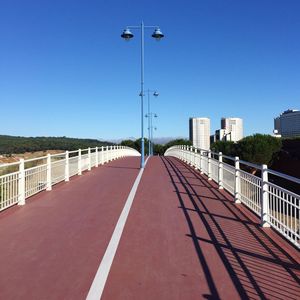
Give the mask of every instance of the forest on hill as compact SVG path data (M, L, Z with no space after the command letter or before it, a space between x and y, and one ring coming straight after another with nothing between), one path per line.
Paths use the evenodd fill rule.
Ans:
M20 153L41 151L52 150L68 150L70 151L80 149L85 149L89 147L99 147L103 146L112 145L112 143L101 141L94 139L84 139L64 137L24 137L16 136L0 135L0 154L10 155L14 153Z

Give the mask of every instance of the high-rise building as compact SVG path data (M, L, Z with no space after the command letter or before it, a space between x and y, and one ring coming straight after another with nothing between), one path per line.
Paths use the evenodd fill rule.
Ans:
M220 140L231 141L236 142L242 139L243 137L243 120L240 118L222 118L221 121L221 129L219 134L220 136Z
M274 121L274 133L281 135L283 137L293 137L300 136L300 111L298 110L293 110L289 109L289 110L284 111L280 116L275 118Z
M190 118L189 121L189 132L190 140L192 143L194 147L206 150L210 150L210 119L208 118Z

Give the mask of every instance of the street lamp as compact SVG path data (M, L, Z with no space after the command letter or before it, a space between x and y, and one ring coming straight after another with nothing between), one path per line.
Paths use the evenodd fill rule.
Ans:
M153 138L153 129L156 130L158 129L155 127L153 127L152 122L152 115L151 118L151 154L152 156L154 151L153 150L153 143L154 145ZM158 117L157 114L153 114L153 117L157 118Z
M152 137L151 138L153 142L154 137L153 136L153 130L155 130L156 132L157 128L158 127L152 127ZM154 146L153 148L154 143L152 142L152 147L151 152L152 150L152 156L154 152Z
M155 118L157 118L157 114L155 113L150 112L144 116L148 118L148 124L149 140L149 148L148 150L149 156L153 155L153 128L156 130L156 127L153 127L153 116Z
M127 26L125 30L123 32L121 36L123 38L128 41L132 38L134 37L134 36L130 30L131 29L140 29L141 31L141 90L140 94L141 98L141 160L140 167L144 169L144 126L143 121L144 115L143 111L144 89L144 32L145 28L155 28L154 33L153 31L152 37L156 39L158 41L164 37L163 33L161 31L158 26L145 26L142 20L141 25L137 26Z
M149 117L148 120L148 139L149 137L148 144L148 153L150 157L151 155L151 145L152 141L151 136L151 129L152 123L151 125L152 120L152 116L151 118ZM152 91L148 89L147 91L148 97L148 116L151 116L150 115L151 112L150 107L150 93L153 93L153 96L158 97L159 95L160 94L156 91ZM147 118L147 115L146 116Z

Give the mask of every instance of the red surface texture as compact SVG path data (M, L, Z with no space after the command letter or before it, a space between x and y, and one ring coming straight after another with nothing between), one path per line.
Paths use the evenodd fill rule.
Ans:
M220 192L215 185L186 165L174 158L166 158L152 157L148 163L131 210L103 295L102 299L214 299L300 299L299 273L299 256L297 251L274 233L272 229L263 230L259 225L259 220L241 205L234 204L231 197L225 191ZM277 243L286 244L286 251L279 247ZM270 239L269 232L273 233L274 239Z
M168 157L151 157L147 164L125 226L123 234L102 295L103 300L188 299L300 299L300 261L299 252L270 228L262 229L256 216L240 204L234 204L231 196L224 191L220 191L214 183L177 159ZM85 299L122 209L139 170L139 158L126 158L109 163L68 182L57 185L52 192L43 192L30 199L24 207L14 207L0 214L0 299Z
M25 299L35 300L50 299L60 300L65 299L85 299L100 262L108 244L117 221L139 170L139 157L117 160L86 173L81 176L75 176L70 182L57 185L51 192L43 192L29 199L24 207L13 207L0 214L0 299L8 300Z

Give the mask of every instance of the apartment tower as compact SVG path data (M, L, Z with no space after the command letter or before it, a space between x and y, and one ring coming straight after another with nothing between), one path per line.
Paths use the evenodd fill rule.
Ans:
M192 143L194 147L199 148L205 150L209 150L210 148L210 119L208 118L190 118L189 121L189 134L190 140Z
M222 137L220 136L220 140L223 140L236 142L242 139L243 137L243 120L240 118L222 118L221 121L221 127L220 134Z
M280 116L274 119L274 130L276 130L276 133L281 134L282 137L295 137L300 136L300 111L298 110L293 110L289 109L289 110L284 111Z

